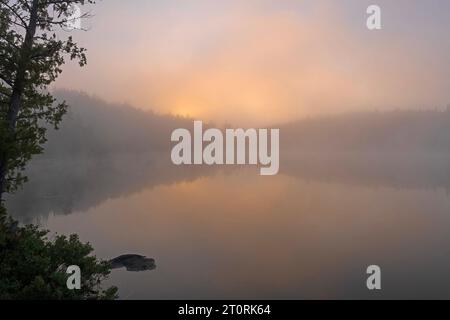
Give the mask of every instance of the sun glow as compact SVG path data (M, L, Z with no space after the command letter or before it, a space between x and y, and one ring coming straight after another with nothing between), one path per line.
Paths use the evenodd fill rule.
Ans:
M83 34L83 45L89 48L89 65L82 70L75 66L60 77L58 85L92 93L114 101L125 101L130 104L162 113L190 117L222 125L231 124L247 127L273 125L308 116L349 111L413 108L421 106L445 106L450 99L448 88L448 35L438 30L430 29L410 33L408 28L396 28L373 34L365 27L366 7L361 6L361 11L344 12L341 5L333 1L301 1L281 0L264 5L265 1L249 0L244 2L235 0L213 2L205 0L189 1L174 0L155 11L153 2L148 2L148 11L131 7L125 13L121 6L98 17L95 31ZM117 15L131 23L117 24ZM117 43L124 39L126 43L117 51ZM291 8L294 1L297 9Z
M171 108L170 114L177 116L189 118L193 118L198 117L196 118L201 118L201 114L198 112L198 108L194 105L191 105L187 103L179 103L181 104L174 106L176 107Z

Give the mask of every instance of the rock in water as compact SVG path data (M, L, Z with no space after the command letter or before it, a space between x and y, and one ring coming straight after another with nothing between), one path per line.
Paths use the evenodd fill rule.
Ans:
M126 254L117 257L109 261L113 269L125 267L127 271L131 271L135 272L142 271L152 270L156 268L155 261L154 259L139 255L135 254Z

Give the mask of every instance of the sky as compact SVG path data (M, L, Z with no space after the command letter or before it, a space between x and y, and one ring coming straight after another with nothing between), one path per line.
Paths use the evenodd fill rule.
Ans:
M204 0L101 0L94 6L83 10L91 10L94 16L82 24L89 31L72 31L71 34L80 45L88 49L88 64L84 69L71 62L53 87L80 90L112 102L125 103L160 113L186 116L222 124L257 125L269 125L322 114L367 110L377 110L443 108L450 103L450 0L249 0L245 1L233 0L220 1ZM366 8L373 3L382 8L382 30L369 31L366 26Z

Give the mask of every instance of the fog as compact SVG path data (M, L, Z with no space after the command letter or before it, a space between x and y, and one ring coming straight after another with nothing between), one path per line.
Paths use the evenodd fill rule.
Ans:
M25 221L46 217L50 214L68 214L87 210L107 200L134 194L148 188L197 180L203 177L232 172L241 169L230 166L174 166L170 160L171 144L170 140L171 132L177 128L193 128L193 119L161 115L136 109L128 105L112 104L80 92L66 90L54 93L61 99L65 99L71 107L59 131L49 128L49 140L42 155L35 156L27 170L30 180L18 194L11 196L8 205L13 213ZM388 112L349 113L344 115L317 117L280 125L280 174L304 180L340 183L346 185L416 189L450 189L450 111L398 111ZM259 171L255 168L255 176Z
M178 0L143 2L139 0L109 0L97 3L92 9L95 18L84 21L89 32L73 32L74 38L88 50L88 65L81 69L75 64L65 64L64 72L55 84L55 88L70 88L96 94L110 101L125 101L142 109L200 118L205 121L252 126L270 125L314 115L358 111L435 108L444 107L450 102L448 86L450 73L449 2L440 0L380 0L376 3L382 7L383 29L374 33L366 28L366 9L373 2L368 0L281 0L277 1L265 0L238 1Z
M450 109L430 111L394 111L376 112L372 111L315 117L272 126L281 130L281 148L286 152L298 151L302 153L317 152L369 152L381 156L392 153L402 153L445 154L450 153ZM125 105L108 103L101 99L76 91L59 90L55 93L58 98L66 100L71 107L63 122L60 131L49 130L49 140L45 147L45 157L60 156L90 156L110 154L152 152L167 152L172 146L170 137L173 130L179 128L193 129L193 120L203 120L163 115L138 109ZM212 121L204 126L216 126ZM233 129L240 126L229 124Z

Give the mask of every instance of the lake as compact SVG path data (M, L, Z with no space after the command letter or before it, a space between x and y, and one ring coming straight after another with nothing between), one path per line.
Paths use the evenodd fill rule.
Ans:
M256 167L225 168L203 167L174 167L166 155L117 156L101 159L35 159L29 169L30 183L9 201L8 207L20 221L37 223L55 233L65 234L78 233L82 240L92 244L98 257L109 259L125 253L136 253L155 258L157 269L145 272L128 272L124 269L114 270L107 284L118 285L121 299L263 299L450 298L450 206L449 187L450 161L444 156L415 157L406 161L402 155L380 158L375 155L356 156L346 154L333 156L284 157L280 174L276 176L260 176ZM368 291L366 285L366 267L379 264L382 271L382 291Z

